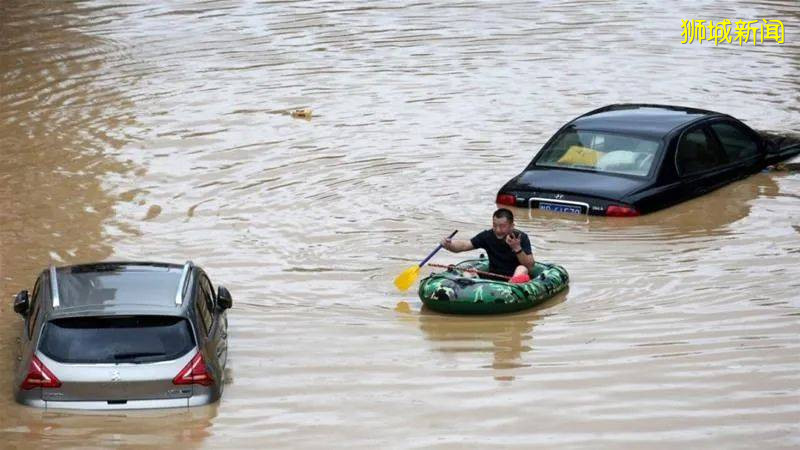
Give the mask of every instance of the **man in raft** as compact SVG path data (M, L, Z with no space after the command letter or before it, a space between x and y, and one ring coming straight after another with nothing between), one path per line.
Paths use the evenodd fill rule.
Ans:
M461 240L445 238L441 240L442 247L452 252L457 253L480 248L486 251L489 259L489 271L498 274L511 276L511 283L523 283L529 281L533 268L534 260L530 241L526 233L514 229L514 222L513 213L505 208L500 208L494 212L492 219L492 228L482 231L469 240Z

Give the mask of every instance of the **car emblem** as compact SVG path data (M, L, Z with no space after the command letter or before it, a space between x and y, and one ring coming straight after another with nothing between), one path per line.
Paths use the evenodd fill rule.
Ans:
M119 382L121 379L120 372L117 370L113 370L111 373L111 378L110 378L112 382Z
M564 195L562 194L555 194L554 197L556 199L563 199L564 197Z

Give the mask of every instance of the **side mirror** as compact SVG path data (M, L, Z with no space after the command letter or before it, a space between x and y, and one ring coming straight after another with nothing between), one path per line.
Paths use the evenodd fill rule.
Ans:
M230 293L226 287L222 286L218 286L217 303L218 307L224 310L232 307L232 298Z
M27 315L29 307L29 294L27 290L23 290L15 295L14 299L13 308L15 312L23 316L23 317Z

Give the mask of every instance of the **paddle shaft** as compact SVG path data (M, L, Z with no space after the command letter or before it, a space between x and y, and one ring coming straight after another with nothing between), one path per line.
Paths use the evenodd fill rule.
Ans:
M441 264L431 263L430 266L435 267L450 269L450 268L454 268L457 270L473 272L478 274L491 276L508 280L512 277L494 273L482 271L476 269L470 268L460 268L453 265L445 265Z
M439 244L436 249L429 254L418 266L418 267L422 267L442 248L442 244ZM458 231L459 230L455 230L447 239L451 239L454 235L455 236Z

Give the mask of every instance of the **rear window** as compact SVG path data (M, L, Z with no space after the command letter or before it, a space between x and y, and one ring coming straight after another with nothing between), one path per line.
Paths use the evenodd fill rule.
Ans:
M561 133L542 153L536 163L537 166L583 169L606 173L615 173L639 176L646 176L649 172L654 163L656 154L660 146L659 141L638 137L598 131L578 130L574 128L568 128Z
M44 328L39 350L51 359L64 363L141 363L174 360L184 355L195 347L195 343L188 320L178 317L154 316L117 316L113 317L87 317L56 319L49 322Z
M727 123L717 123L710 126L716 134L722 144L723 149L732 163L758 155L758 145L755 140L737 128Z

